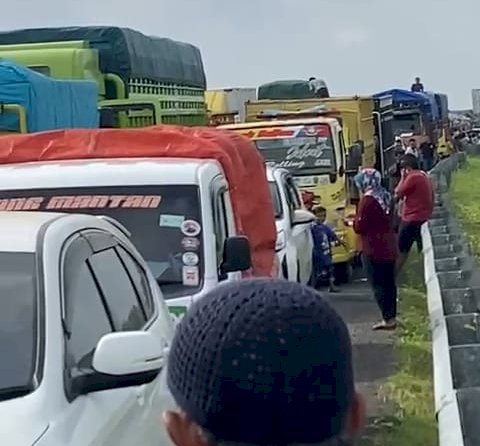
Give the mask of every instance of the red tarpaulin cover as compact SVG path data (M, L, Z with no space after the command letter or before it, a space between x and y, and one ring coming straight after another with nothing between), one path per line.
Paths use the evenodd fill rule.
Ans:
M250 140L236 133L210 128L189 128L177 126L157 126L139 129L115 129L69 130L0 137L0 164L5 164L38 161L110 158L160 157L210 159L217 160L223 168L230 186L230 192L238 233L248 236L252 249L253 274L257 276L271 276L274 265L276 233L273 205L266 177L264 161Z

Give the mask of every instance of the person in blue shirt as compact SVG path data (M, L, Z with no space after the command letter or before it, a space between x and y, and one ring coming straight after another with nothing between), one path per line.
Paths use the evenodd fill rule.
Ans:
M321 206L316 206L313 211L316 217L316 221L312 223L311 229L313 240L313 287L316 289L323 280L327 280L329 284L329 291L335 293L340 291L335 286L333 266L332 255L332 244L339 245L342 243L334 232L325 222L327 213L325 208Z

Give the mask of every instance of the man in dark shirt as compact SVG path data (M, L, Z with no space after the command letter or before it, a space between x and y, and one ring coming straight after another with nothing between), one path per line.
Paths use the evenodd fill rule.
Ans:
M423 170L427 172L431 170L433 167L435 155L435 150L433 144L428 142L423 142L420 146L420 150Z
M418 77L416 77L414 82L411 87L411 91L414 92L424 92L424 87L422 83L421 84L421 79Z

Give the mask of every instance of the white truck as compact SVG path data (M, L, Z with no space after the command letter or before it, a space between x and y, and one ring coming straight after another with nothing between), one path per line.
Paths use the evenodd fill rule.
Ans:
M240 279L255 263L255 227L261 228L262 224L252 222L249 229L244 221L241 235L238 227L239 219L235 212L231 191L248 188L249 184L231 184L223 166L214 159L170 158L150 156L149 157L63 160L11 164L0 166L0 210L13 211L45 211L85 213L113 217L129 230L132 241L147 262L162 291L172 314L182 316L190 304L222 281ZM257 195L268 195L267 205L255 211L256 202L252 202L250 211L263 221L263 228L270 228L263 243L267 246L263 257L270 256L273 263L276 234L271 199L263 164L260 160L260 172L255 171ZM271 253L267 252L271 239ZM250 206L248 202L242 202L243 206ZM116 130L127 133L132 130ZM56 145L53 135L51 144Z

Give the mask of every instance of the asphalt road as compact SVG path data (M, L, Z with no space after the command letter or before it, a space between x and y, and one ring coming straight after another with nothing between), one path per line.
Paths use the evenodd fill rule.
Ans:
M395 373L395 361L393 349L394 335L390 332L375 331L371 329L373 324L381 320L380 314L366 281L357 278L352 284L341 286L341 293L335 294L324 293L324 295L346 321L352 337L355 375L358 390L367 398L368 416L370 423L385 414L385 407L378 395L379 388L389 377Z

